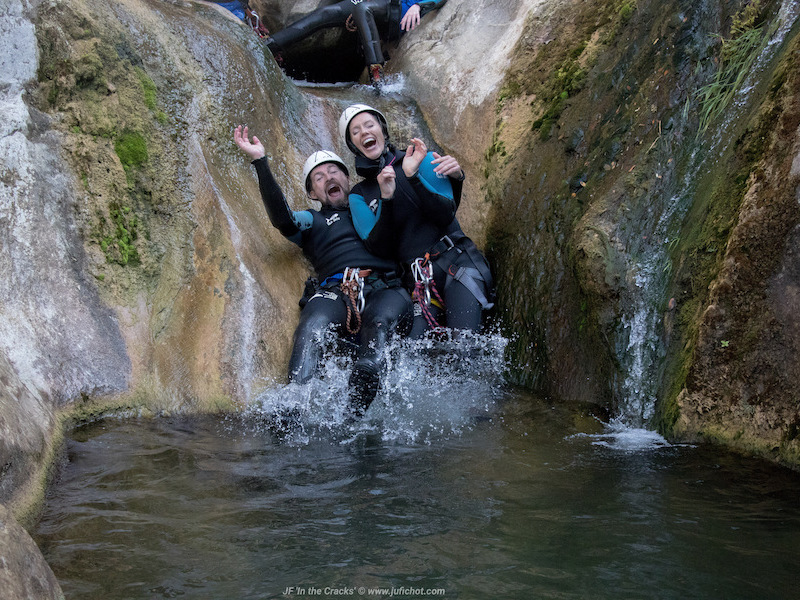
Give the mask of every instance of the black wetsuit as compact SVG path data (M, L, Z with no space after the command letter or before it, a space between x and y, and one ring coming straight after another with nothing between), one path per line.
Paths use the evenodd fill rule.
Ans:
M322 350L321 337L333 325L344 336L348 307L347 300L340 287L342 273L347 268L373 271L365 280L363 291L365 301L353 374L350 381L354 395L351 401L361 413L374 398L383 366L383 350L390 334L396 329L407 330L411 319L411 303L409 295L400 285L395 261L378 257L368 251L355 229L349 209L339 210L324 207L320 210L292 211L269 168L267 158L252 161L257 173L261 194L271 222L282 234L300 246L316 272L320 282L304 300L289 365L289 380L301 383L306 382L318 373Z
M354 24L356 25L367 65L384 64L385 60L381 47L381 39L396 39L400 33L399 24L401 16L400 0L343 0L337 3L320 8L272 35L269 47L274 50L288 47L320 29L334 27L344 27L348 17L352 14Z
M356 171L366 179L352 187L350 199L357 229L371 251L398 260L405 268L404 281L411 292L415 285L411 265L417 259L428 255L434 267L435 285L444 302L446 323L449 328L475 331L481 327L482 310L492 308L493 282L488 264L473 242L463 232L455 216L461 197L463 181L451 178L452 197L441 195L429 190L417 176L407 178L401 166L405 153L388 144L387 149L379 159L372 161L361 155L356 156ZM392 164L396 174L396 190L392 200L381 199L376 176L385 164ZM417 303L411 337L420 337L430 325ZM435 319L441 312L434 301L427 306ZM377 209L377 218L371 218L365 209L374 214Z

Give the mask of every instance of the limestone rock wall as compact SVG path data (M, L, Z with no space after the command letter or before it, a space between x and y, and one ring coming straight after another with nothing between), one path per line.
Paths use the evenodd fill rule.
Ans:
M42 556L34 542L23 528L15 520L13 516L4 506L0 505L0 555L3 567L0 571L0 585L3 591L3 597L7 600L26 600L32 598L47 600L63 600L64 596L54 574Z
M325 110L289 84L253 33L215 6L143 0L104 2L33 2L14 0L0 8L3 119L0 123L0 271L5 284L0 291L0 358L2 362L2 477L0 502L14 501L43 482L61 415L82 418L109 407L152 411L201 411L235 408L283 376L297 313L297 301L308 270L298 250L269 225L249 162L232 141L233 126L245 122L265 142L277 177L296 208L309 206L296 175L326 126L309 127Z
M616 3L578 4L553 16L547 37L536 19L528 22L500 93L494 140L487 152L491 216L488 246L499 276L501 309L516 336L511 346L518 381L562 399L607 403L629 425L655 427L678 438L711 440L797 466L798 435L796 278L797 176L796 46L797 10L791 3L762 2L755 9L747 3ZM743 83L734 97L720 100L718 76L735 77L739 68ZM754 42L748 47L730 42L745 32ZM725 53L741 47L736 57Z

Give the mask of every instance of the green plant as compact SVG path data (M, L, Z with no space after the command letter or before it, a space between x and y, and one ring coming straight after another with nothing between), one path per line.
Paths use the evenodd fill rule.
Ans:
M517 80L508 80L501 89L498 95L498 100L496 110L499 111L507 100L511 99L520 95L522 91L522 86Z
M717 71L712 82L698 90L697 96L700 106L700 124L697 135L702 135L708 128L728 107L747 76L770 35L774 32L775 24L771 27L766 27L763 23L759 25L760 4L759 0L755 0L734 17L729 39L720 38L722 45L720 52L720 67Z
M104 66L99 56L94 53L90 53L81 57L76 63L74 72L76 84L79 88L88 88L93 87L99 89L106 85L104 73Z
M150 111L155 111L157 106L157 89L155 84L146 72L141 67L136 67L135 70L141 84L144 94L145 104Z
M112 221L113 231L103 237L100 241L101 248L105 254L107 262L113 262L122 266L139 264L140 260L139 254L135 246L135 241L138 237L139 220L136 216L131 214L131 207L121 206L115 203L109 206L109 213Z
M629 21L636 9L636 0L628 0L621 5L618 12L619 21L623 25Z
M546 94L547 99L545 112L532 123L532 131L539 131L540 138L543 142L548 139L554 125L566 106L566 101L580 91L587 73L585 69L579 64L579 59L588 44L584 41L571 50L559 68L553 74L547 84L548 90Z

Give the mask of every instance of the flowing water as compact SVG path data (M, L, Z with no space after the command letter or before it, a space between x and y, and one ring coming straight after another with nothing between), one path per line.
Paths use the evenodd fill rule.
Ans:
M177 598L242 599L323 597L490 598L734 598L782 599L797 597L800 566L800 474L703 447L671 445L651 431L606 428L589 416L504 387L492 364L504 344L494 339L454 361L429 361L433 348L403 354L366 421L350 426L342 420L344 365L329 364L325 386L281 387L263 392L246 413L228 417L110 418L74 429L67 445L64 465L34 536L69 599ZM280 406L294 408L297 427L279 436L262 424Z
M709 147L702 152L694 151L688 159L690 166L686 171L686 177L678 183L675 193L664 197L665 202L658 209L658 218L646 231L645 242L638 242L639 247L629 261L631 284L626 292L623 304L626 312L622 316L618 342L618 358L622 366L623 375L617 408L619 422L631 427L647 426L653 417L663 364L662 324L667 290L671 275L670 252L679 235L679 223L684 219L697 191L698 175L708 168L706 161L715 161L724 157L725 141L730 139L730 129L747 106L749 97L757 83L766 80L765 72L769 61L774 60L792 27L800 15L800 3L796 0L783 0L774 23L752 63L749 73L720 122L715 124L715 129ZM686 129L695 126L684 120L678 127ZM677 148L667 146L667 156L674 155ZM654 198L653 205L661 204L660 199Z

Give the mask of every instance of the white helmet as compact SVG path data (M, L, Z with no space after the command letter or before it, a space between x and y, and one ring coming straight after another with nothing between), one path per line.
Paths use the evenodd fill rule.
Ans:
M341 115L339 121L339 131L340 135L347 145L354 153L358 154L358 150L352 142L349 133L349 125L354 117L363 112L371 112L377 117L382 127L385 139L388 143L388 127L386 118L380 111L370 106L363 104L353 104L345 109Z
M303 179L305 188L307 192L311 189L309 176L312 170L318 166L325 163L335 163L341 168L347 177L349 177L349 173L347 168L343 161L338 155L333 152L325 150L319 150L310 155L305 162L303 169Z

